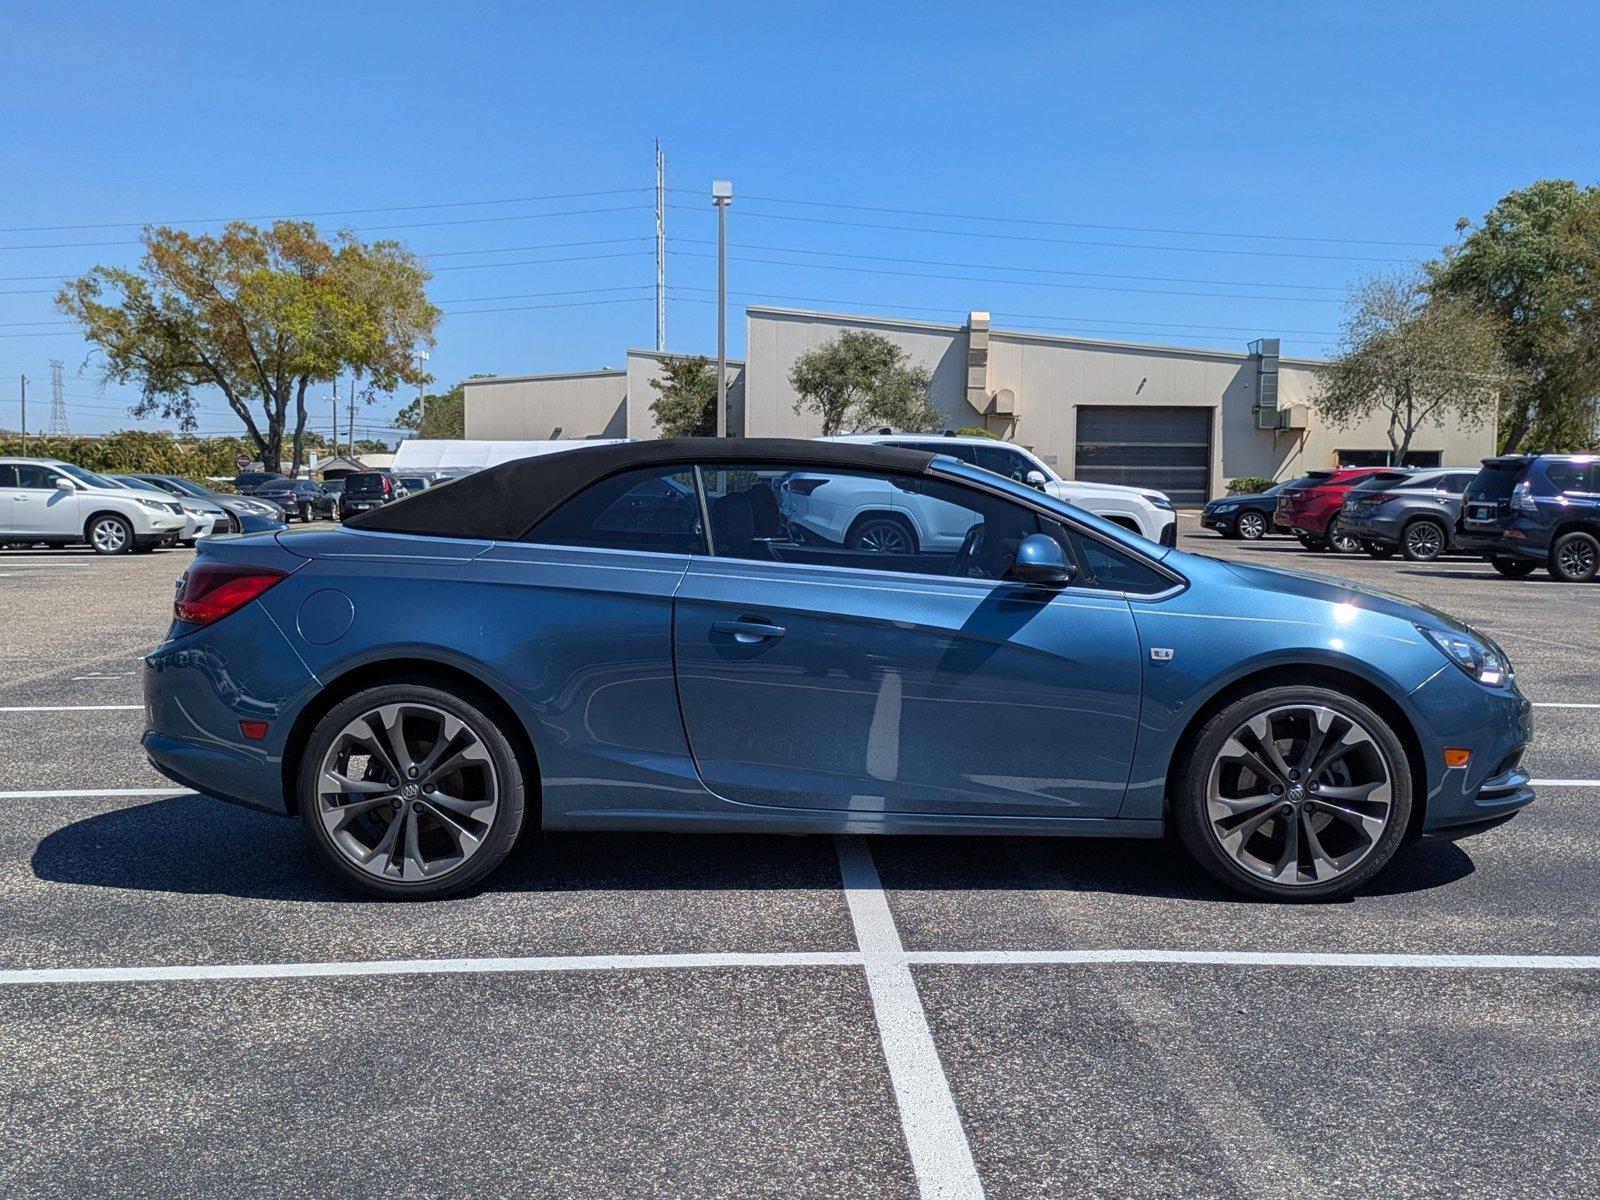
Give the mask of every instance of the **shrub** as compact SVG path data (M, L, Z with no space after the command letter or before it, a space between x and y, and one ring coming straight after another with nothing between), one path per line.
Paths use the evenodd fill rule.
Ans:
M1229 482L1227 488L1227 495L1243 495L1258 494L1266 491L1275 484L1275 480L1259 477L1238 477Z

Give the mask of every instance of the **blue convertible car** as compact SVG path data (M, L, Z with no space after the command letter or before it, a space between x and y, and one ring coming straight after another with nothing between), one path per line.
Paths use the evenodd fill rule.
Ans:
M522 828L1158 836L1170 827L1218 878L1251 895L1290 900L1338 897L1373 877L1410 838L1454 838L1502 823L1533 798L1520 762L1531 719L1502 651L1490 640L1440 613L1321 579L1226 563L1162 548L1011 479L925 452L834 442L706 439L615 444L507 463L360 516L336 530L208 538L180 585L170 634L146 659L147 754L165 775L209 795L299 817L318 852L348 881L386 897L438 896L476 884L505 859ZM920 540L918 514L960 515L960 539ZM859 538L854 531L894 525L901 538Z

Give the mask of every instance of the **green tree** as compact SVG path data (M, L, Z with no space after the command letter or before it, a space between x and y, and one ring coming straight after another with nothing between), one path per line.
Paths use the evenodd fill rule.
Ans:
M143 234L144 255L138 270L99 266L65 285L56 298L59 309L76 320L104 358L107 379L140 384L142 397L133 415L175 419L185 431L195 427L195 395L201 388L216 387L243 424L255 458L274 465L283 460L286 432L291 437L289 459L296 470L304 459L307 388L349 370L366 379L366 395L427 381L411 355L418 344L431 344L440 313L423 293L429 273L409 251L396 242L363 243L347 232L328 243L310 223L281 221L264 230L242 222L231 223L217 236L147 226Z
M429 393L420 400L414 399L399 410L394 424L399 428L412 430L418 437L428 439L458 439L464 437L464 385L459 382L443 393ZM478 378L483 376L475 375L470 378Z
M1594 437L1595 399L1600 385L1600 186L1582 188L1570 180L1542 180L1504 196L1475 228L1465 217L1456 225L1461 239L1432 270L1431 286L1436 294L1459 298L1496 320L1502 355L1524 380L1524 392L1502 413L1501 450L1514 451L1530 440L1542 449L1564 449L1589 445Z
M1380 414L1386 422L1391 464L1401 464L1417 431L1425 425L1441 425L1447 416L1469 425L1492 420L1501 398L1512 391L1512 376L1502 362L1496 323L1468 304L1451 296L1428 296L1421 275L1392 275L1370 278L1352 295L1341 353L1321 375L1313 402L1319 413L1337 427L1347 428Z
M931 375L924 367L910 365L906 352L884 336L871 332L844 330L838 336L797 357L788 377L799 398L793 408L797 415L808 410L820 416L824 436L871 426L887 426L897 431L928 432L941 429L945 418L928 397Z
M668 437L715 436L717 429L716 399L717 395L716 365L704 355L662 359L659 378L651 378L650 385L658 394L649 407L663 435Z

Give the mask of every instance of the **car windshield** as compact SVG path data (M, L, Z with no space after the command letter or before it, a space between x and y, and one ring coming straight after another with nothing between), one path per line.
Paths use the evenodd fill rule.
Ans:
M139 490L161 494L162 490L150 482L134 477L118 475L109 478L117 485L132 490Z
M195 498L208 498L213 494L206 489L186 479L175 477L164 477L158 481L147 481L159 486Z
M1411 479L1410 473L1397 471L1390 471L1379 473L1358 482L1353 490L1368 491L1379 491Z
M52 464L58 470L68 475L77 481L91 487L115 490L121 485L105 477L75 465L62 463Z

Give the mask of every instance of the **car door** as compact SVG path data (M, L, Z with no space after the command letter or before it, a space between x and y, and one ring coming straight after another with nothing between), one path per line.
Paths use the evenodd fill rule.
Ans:
M964 510L969 535L956 550L918 545L893 553L856 546L848 536L828 545L790 525L783 505L784 481L796 472L779 465L702 472L716 555L692 559L677 589L673 655L685 729L701 780L723 799L754 805L878 813L1107 817L1116 814L1126 787L1140 702L1139 645L1128 603L1121 594L1074 587L1052 592L1001 578L1022 536L1042 528L1037 514L1009 499L944 480L805 467L808 484L824 476L855 496L870 494L878 514L903 514L934 504Z
M37 462L16 464L17 485L12 494L12 523L16 532L44 537L68 537L81 535L82 524L79 518L79 491L74 487L61 488L61 474Z

